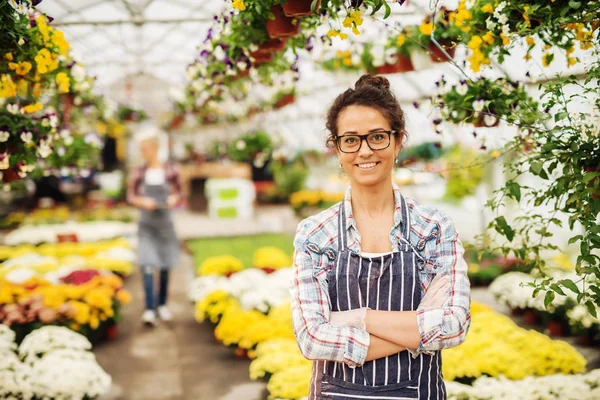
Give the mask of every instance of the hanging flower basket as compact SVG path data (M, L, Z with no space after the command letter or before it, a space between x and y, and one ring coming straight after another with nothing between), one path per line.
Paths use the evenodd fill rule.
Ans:
M429 55L432 61L438 63L449 61L447 57L434 43L430 43L428 47L429 51ZM456 47L450 42L439 42L441 46L448 54L452 58L454 58L455 54Z
M284 50L288 38L282 38L280 39L272 39L265 42L260 45L257 51L258 52L276 53Z
M281 4L285 15L289 17L299 17L312 15L311 5L313 0L288 0L287 4ZM318 0L316 6L317 11L320 7L322 1Z
M409 57L399 54L397 56L397 62L393 64L386 64L382 66L376 68L376 74L387 74L407 72L413 71L415 70L411 60Z
M282 108L295 102L295 95L293 94L287 94L277 101L277 102L274 107L278 109Z
M273 59L273 54L272 52L264 51L257 50L257 51L251 53L251 56L254 60L254 65L261 65L272 61Z
M279 6L274 6L271 10L275 18L272 20L267 20L266 25L268 33L271 38L286 38L295 36L299 32L300 24L292 18L285 15L282 8Z

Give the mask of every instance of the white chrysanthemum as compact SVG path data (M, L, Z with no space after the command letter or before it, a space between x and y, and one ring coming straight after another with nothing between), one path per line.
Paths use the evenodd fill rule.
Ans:
M91 349L91 344L86 337L71 330L65 327L51 326L46 326L35 330L27 335L19 347L19 355L25 362L31 364L37 361L39 357L56 350L63 349L69 349L83 351Z
M62 350L47 354L33 365L32 372L34 379L32 383L32 391L40 398L47 398L71 400L96 397L107 393L111 384L111 378L97 363L93 353L70 350Z
M0 324L0 352L4 352L11 351L16 349L15 339L16 335L14 331L6 325Z

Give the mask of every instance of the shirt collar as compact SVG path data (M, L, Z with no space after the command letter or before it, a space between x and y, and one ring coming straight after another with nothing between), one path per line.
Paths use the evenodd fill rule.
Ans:
M398 186L394 183L392 183L395 204L394 219L394 224L393 228L398 228L402 222L402 198L400 190ZM346 225L347 229L353 228L356 229L355 218L354 220L351 201L351 186L349 186L346 192L344 199L344 206L346 217Z

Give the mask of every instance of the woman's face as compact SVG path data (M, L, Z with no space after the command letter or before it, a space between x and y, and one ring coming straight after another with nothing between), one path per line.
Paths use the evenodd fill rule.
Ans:
M143 158L146 163L151 163L157 160L158 152L158 143L154 140L145 140L140 143L140 150Z
M389 146L381 150L372 150L367 144L366 140L361 140L359 151L352 153L347 153L340 151L338 138L337 153L342 167L350 178L351 184L356 185L372 186L391 179L391 173L395 163L395 159L401 147L401 142L391 133ZM365 106L352 105L344 109L338 116L338 137L346 135L365 135L375 132L383 132L375 138L387 140L387 134L382 131L391 131L391 126L387 118L376 109ZM351 143L356 140L350 139Z

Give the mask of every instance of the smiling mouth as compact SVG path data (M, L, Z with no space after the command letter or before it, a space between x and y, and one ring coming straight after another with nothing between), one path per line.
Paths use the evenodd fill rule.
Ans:
M374 168L377 165L381 163L379 162L372 162L368 163L364 163L356 164L360 169L362 169L366 170Z

